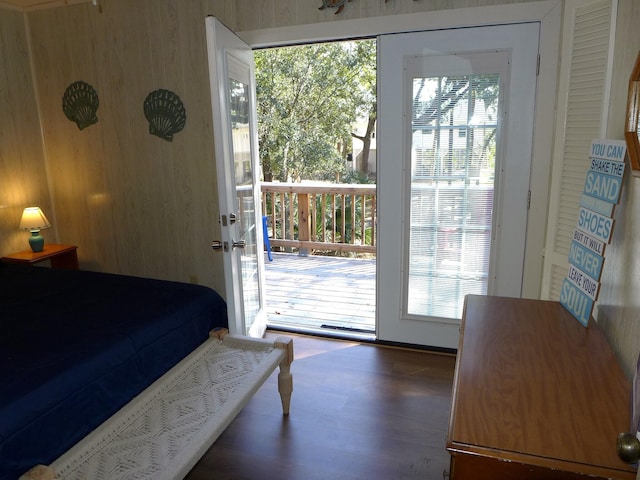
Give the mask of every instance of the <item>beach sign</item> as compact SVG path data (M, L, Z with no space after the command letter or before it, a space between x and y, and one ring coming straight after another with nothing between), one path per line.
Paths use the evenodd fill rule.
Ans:
M626 141L600 139L592 141L590 152L590 166L587 172L583 191L580 201L577 221L569 251L569 270L561 285L560 302L583 326L587 326L600 290L600 279L604 263L604 253L606 245L611 241L613 231L615 207L619 202L624 180L626 149Z

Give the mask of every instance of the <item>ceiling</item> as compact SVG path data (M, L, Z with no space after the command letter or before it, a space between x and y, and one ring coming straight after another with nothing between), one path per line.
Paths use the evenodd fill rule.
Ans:
M10 8L14 10L27 11L63 6L79 3L88 2L94 0L0 0L0 7Z

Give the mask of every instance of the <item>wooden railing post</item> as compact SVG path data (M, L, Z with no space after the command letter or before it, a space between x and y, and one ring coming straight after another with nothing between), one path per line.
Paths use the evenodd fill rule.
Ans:
M309 197L309 193L298 193L298 241L310 241L310 218ZM299 255L306 256L309 254L309 248L299 248Z

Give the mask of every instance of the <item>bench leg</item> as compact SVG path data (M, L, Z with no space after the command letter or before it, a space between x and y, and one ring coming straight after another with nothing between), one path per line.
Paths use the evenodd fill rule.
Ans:
M293 361L293 340L290 338L282 337L278 337L275 342L275 346L285 350L285 356L279 366L278 383L278 388L281 398L282 406L284 415L289 415L290 403L293 387L293 383L290 368Z
M51 467L43 465L37 465L28 471L19 478L19 480L55 480L55 472Z

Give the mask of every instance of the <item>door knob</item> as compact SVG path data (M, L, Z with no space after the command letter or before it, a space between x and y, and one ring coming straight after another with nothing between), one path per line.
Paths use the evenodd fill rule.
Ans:
M234 240L232 243L232 248L245 248L246 244L246 241L244 240Z
M617 442L616 446L618 455L622 460L630 464L633 464L640 460L640 441L633 433L620 433L617 438Z

